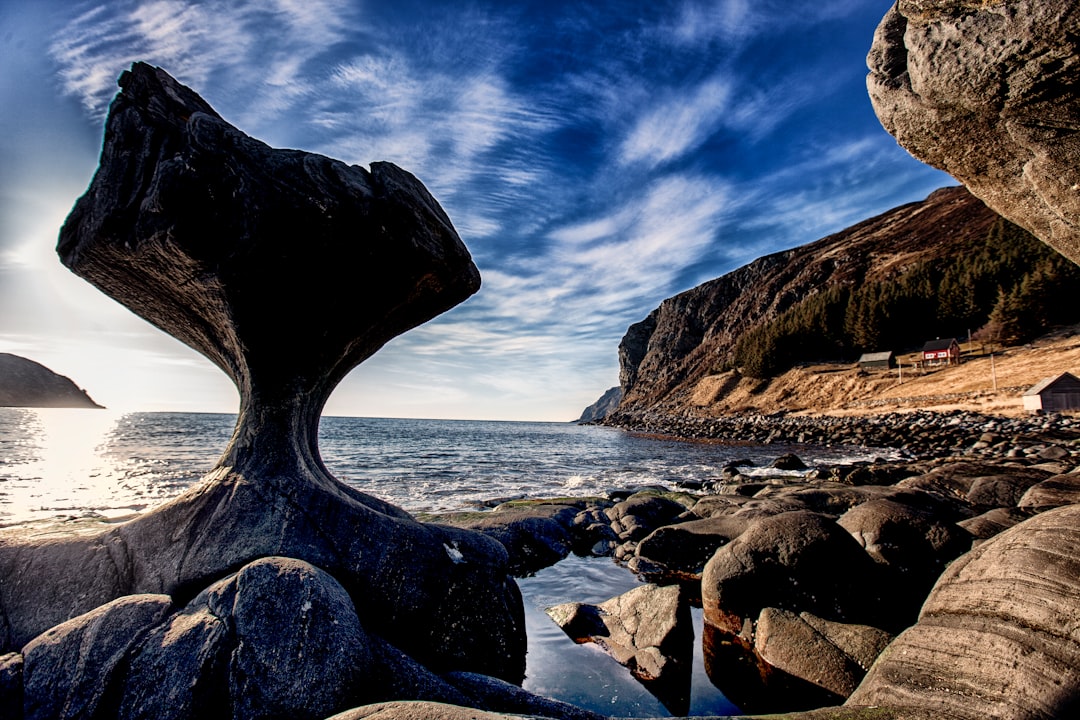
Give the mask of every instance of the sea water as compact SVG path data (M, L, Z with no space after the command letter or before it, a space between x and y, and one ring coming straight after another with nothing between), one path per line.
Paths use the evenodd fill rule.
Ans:
M755 463L742 472L777 474L767 464L792 448L681 442L640 436L611 428L563 423L463 421L324 417L319 428L320 448L325 465L340 480L413 512L442 512L490 507L497 499L604 495L611 491L649 485L673 488L680 481L704 481L717 477L724 466L741 459ZM124 413L102 410L0 408L0 526L32 521L87 517L122 518L151 508L179 494L211 468L227 444L236 419L234 415L179 413ZM664 716L668 712L623 669L593 646L573 644L543 613L544 607L568 601L600 602L634 587L638 579L609 559L571 558L519 581L525 602L529 645L525 688L614 716ZM695 671L690 714L732 714L736 711L704 677L699 657ZM807 463L852 462L881 454L864 448L794 448ZM700 611L694 616L700 656Z

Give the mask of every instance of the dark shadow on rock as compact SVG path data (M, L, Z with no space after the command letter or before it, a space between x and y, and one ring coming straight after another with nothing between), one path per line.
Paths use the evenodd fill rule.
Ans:
M826 707L840 703L842 698L818 686L770 666L755 654L752 646L739 636L722 631L706 623L704 627L703 652L706 673L710 680L727 698L745 713L756 714L788 712Z

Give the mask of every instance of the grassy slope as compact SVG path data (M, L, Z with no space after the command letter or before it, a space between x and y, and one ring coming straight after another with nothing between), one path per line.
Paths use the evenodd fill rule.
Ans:
M1044 337L1026 346L1007 348L994 353L993 360L975 343L961 365L920 373L910 372L912 354L903 356L905 367L901 384L897 372L861 372L852 364L803 365L766 382L740 377L731 372L707 377L699 382L691 399L694 414L712 416L740 412L826 414L837 415L870 414L921 409L944 410L959 409L1004 415L1024 415L1022 392L1042 379L1067 371L1080 376L1080 325ZM994 374L998 390L993 391Z

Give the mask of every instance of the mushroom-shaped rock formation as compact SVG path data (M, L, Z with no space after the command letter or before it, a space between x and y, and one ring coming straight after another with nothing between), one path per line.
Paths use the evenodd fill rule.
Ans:
M868 58L868 90L875 110L885 128L914 156L955 176L991 208L1019 224L1075 262L1080 263L1080 67L1080 5L1070 0L1026 0L976 2L972 0L898 0L879 25Z
M507 573L507 553L498 543L478 533L416 522L405 512L336 481L322 464L317 445L319 415L332 389L353 368L391 338L458 304L479 288L479 274L445 213L415 177L388 163L372 163L370 171L307 152L273 149L229 125L199 96L161 70L138 62L120 77L121 91L110 106L99 170L61 230L58 253L70 269L157 326L206 355L235 381L242 400L235 432L217 467L184 495L136 519L93 534L35 537L25 532L0 534L0 649L17 648L50 627L128 593L165 593L184 603L212 582L263 556L284 556L306 561L332 574L350 594L365 627L437 672L456 670L484 673L519 683L524 673L524 620L520 594Z

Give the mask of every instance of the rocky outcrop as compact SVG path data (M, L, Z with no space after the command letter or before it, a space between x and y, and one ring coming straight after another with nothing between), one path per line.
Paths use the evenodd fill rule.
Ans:
M596 605L572 602L548 608L546 613L576 642L594 642L621 664L626 666L673 714L682 715L689 711L692 654L694 637L688 598L678 585L660 586L649 584L634 589L622 595Z
M608 390L594 403L586 408L578 419L578 423L594 422L603 419L617 408L622 398L621 388L617 386Z
M716 370L728 358L739 337L752 326L771 319L809 295L836 285L849 285L891 276L916 259L929 261L981 242L998 216L963 188L947 188L931 194L925 201L905 205L813 243L757 259L745 266L664 301L643 320L629 327L619 346L620 384L624 398L617 413L631 415L638 421L644 413L688 406L699 381Z
M68 378L58 374L36 362L10 353L0 353L0 407L77 408L101 408L85 391Z
M496 540L505 547L509 556L509 569L517 577L523 576L553 564L569 555L574 544L573 520L584 507L585 501L568 499L566 502L511 501L500 504L488 512L470 512L423 516L425 520L477 531Z
M231 698L209 715L247 717L246 701L275 708L285 701L305 703L294 716L328 714L356 692L355 669L367 667L369 647L393 647L407 665L430 672L470 671L521 682L525 649L522 603L501 544L479 533L418 522L398 508L347 487L331 476L318 456L317 429L322 406L343 375L393 337L455 305L478 289L479 274L446 215L417 179L390 163L372 163L370 171L309 153L271 148L225 123L198 95L157 68L138 63L120 77L121 91L110 106L100 167L61 231L58 253L69 268L156 325L205 354L233 379L242 397L236 429L217 466L181 497L126 523L74 535L14 528L0 534L0 650L20 649L51 628L124 596L153 593L186 602L183 610L155 628L127 659L124 686L115 690L125 717L140 717L166 706L176 718L215 699ZM305 563L340 586L324 604L271 589L295 573L275 570L261 591L244 591L245 579L266 569L229 574L271 555ZM286 678L260 678L299 659L282 648L305 632L308 609L331 622L318 644L320 672L342 678L331 682L297 672ZM273 629L285 645L263 646L257 637Z
M879 24L868 58L870 71L867 81L871 101L884 127L914 156L955 176L986 204L1078 263L1080 259L1080 94L1076 79L1080 70L1080 7L1066 0L1020 0L1016 2L972 2L968 0L899 0Z
M873 626L847 624L828 621L805 612L797 613L767 607L758 617L755 626L754 649L760 659L776 672L783 673L818 690L817 695L823 705L840 703L853 692L875 660L892 639L891 635ZM802 691L807 694L811 692L808 688Z
M878 618L874 563L853 537L829 517L805 510L797 510L763 518L750 524L742 534L719 549L706 565L702 577L702 600L706 622L736 636L767 607L810 612L825 619L843 622L867 622Z
M917 623L891 643L847 702L851 706L884 705L916 708L963 720L994 718L1061 718L1074 716L1080 705L1080 644L1076 631L1075 611L1080 589L1080 505L1048 511L1007 530L951 564L928 597Z

